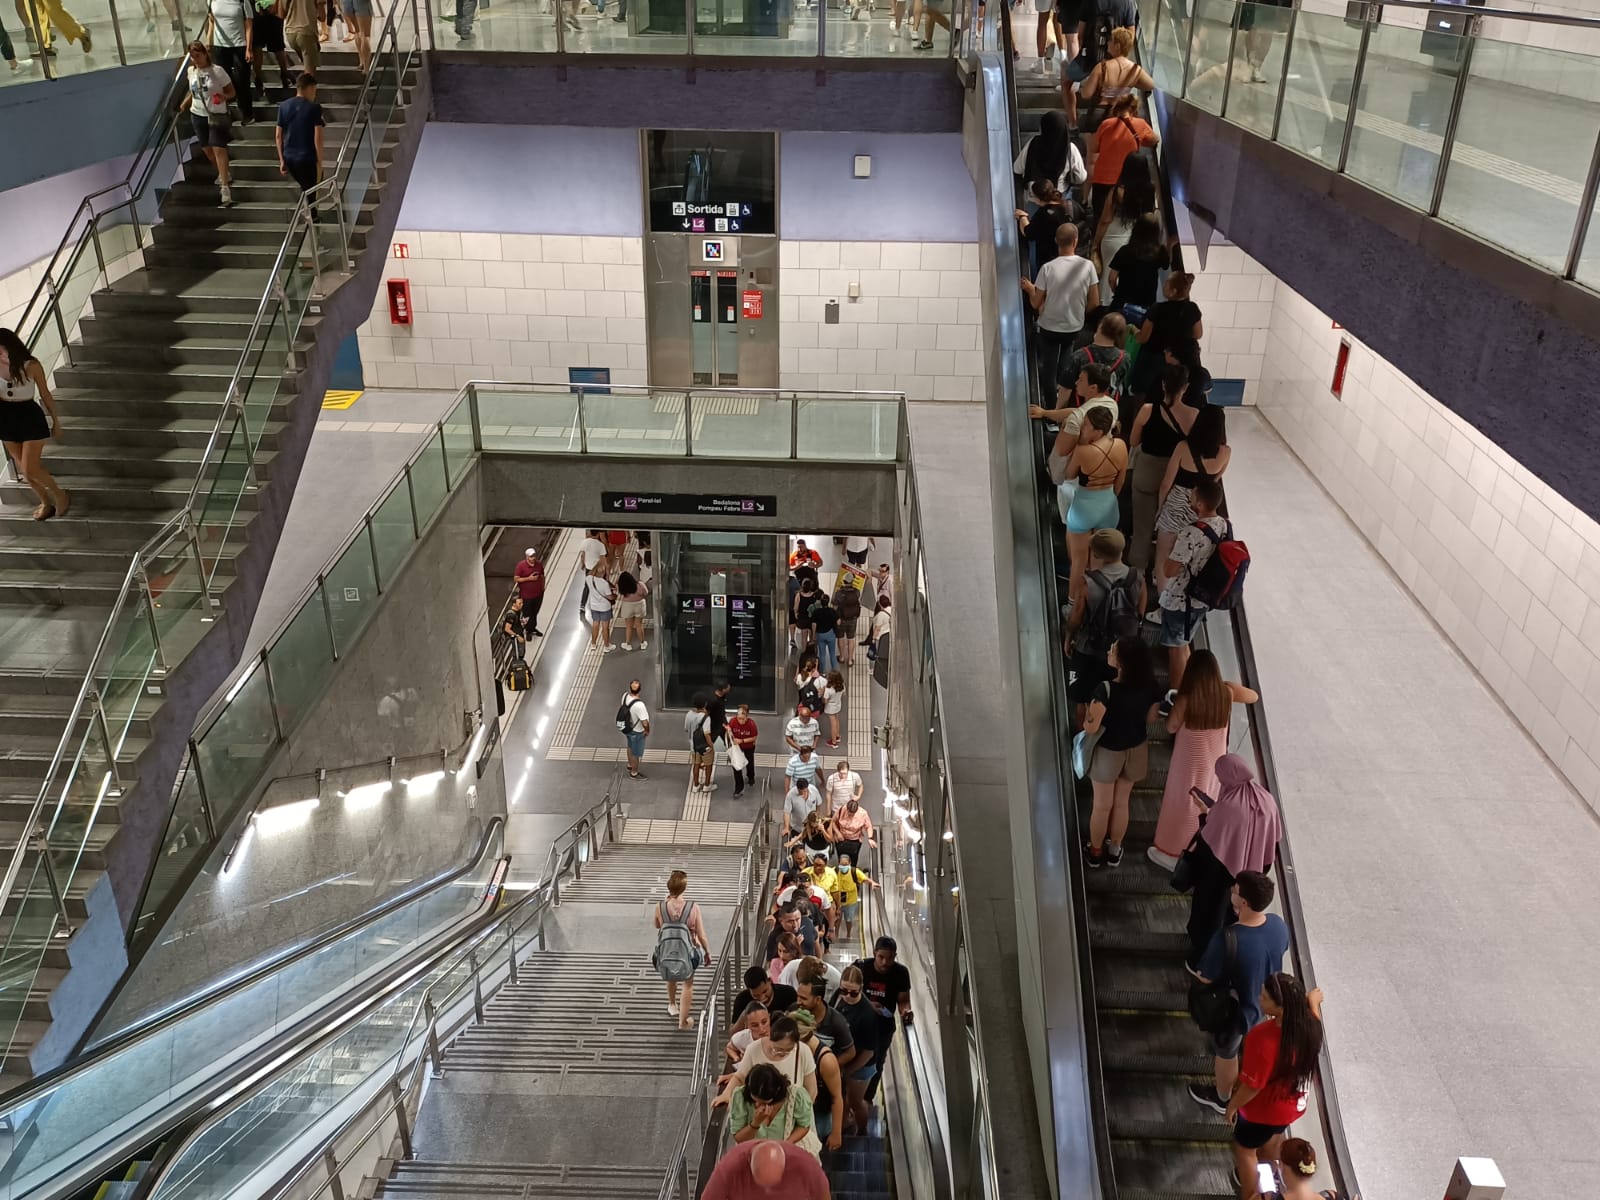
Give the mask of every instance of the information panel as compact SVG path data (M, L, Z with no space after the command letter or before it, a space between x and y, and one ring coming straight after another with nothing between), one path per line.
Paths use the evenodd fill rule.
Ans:
M713 614L711 606L712 596L705 594L680 594L678 601L678 618L673 637L674 671L675 680L689 693L708 691L712 684L713 668Z
M675 515L731 517L771 517L777 515L777 497L773 495L727 495L715 494L602 492L602 508L604 512L628 515L668 514Z
M763 611L764 605L760 597L731 595L727 597L728 609L728 650L730 662L730 679L737 693L747 689L756 689L750 693L758 696L765 670L763 658L765 621ZM749 703L753 701L741 697L742 702Z

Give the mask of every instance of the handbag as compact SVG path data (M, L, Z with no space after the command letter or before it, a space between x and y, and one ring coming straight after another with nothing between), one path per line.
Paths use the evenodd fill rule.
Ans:
M1170 876L1170 883L1174 891L1181 893L1187 893L1193 890L1198 880L1199 872L1198 862L1201 852L1199 848L1201 840L1198 832L1179 857Z
M796 1145L820 1160L822 1144L813 1124ZM793 1085L785 1103L784 1118L784 1134L786 1140L796 1127L794 1112L795 1098L795 1089Z
M1094 753L1103 732L1103 726L1095 731L1081 730L1073 737L1071 760L1074 776L1079 779L1088 779ZM1108 703L1110 691L1109 684L1102 683L1096 691L1093 699L1098 700L1103 704Z
M1224 933L1226 952L1224 969L1218 979L1208 983L1196 980L1191 983L1188 1000L1189 1011L1197 1026L1205 1032L1219 1036L1236 1028L1241 1014L1240 1002L1232 990L1231 979L1236 961L1237 942L1235 929L1230 928Z
M735 772L741 772L747 769L748 763L748 758L741 746L734 742L729 742L727 754L729 764Z

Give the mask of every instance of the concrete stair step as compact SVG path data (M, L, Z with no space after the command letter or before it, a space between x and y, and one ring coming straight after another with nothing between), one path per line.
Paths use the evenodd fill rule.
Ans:
M78 512L81 504L83 516L90 517L100 512L120 513L135 509L144 509L174 512L189 500L193 478L143 478L96 475L66 475L58 472L58 477L72 495L72 512ZM0 485L0 500L14 504L37 504L33 493L21 485ZM259 502L255 491L246 490L239 500L239 508L254 511Z
M224 395L233 378L238 361L237 355L232 363L130 363L120 364L91 360L68 367L57 367L56 377L64 388L108 389L113 379L124 379L131 388L145 387L156 390L194 387L215 388ZM52 447L51 464L57 460L62 449Z
M73 365L101 362L132 370L161 369L176 365L205 365L231 369L236 367L245 351L245 340L249 333L249 326L242 326L236 335L193 335L176 337L163 341L129 339L120 341L101 338L74 346L72 351Z
M253 317L269 279L266 271L251 269L218 270L202 267L147 269L132 273L93 294L91 301L95 315L129 311L149 312L242 312Z
M382 1186L381 1195L418 1200L460 1200L464 1197L515 1197L522 1200L654 1200L660 1190L662 1173L660 1166L630 1166L571 1164L474 1163L441 1163L413 1160L397 1164L395 1171Z
M150 268L159 270L164 267L198 267L225 270L258 268L264 271L271 269L278 260L279 246L260 246L219 243L203 247L174 244L159 244L145 250L145 262Z
M142 452L147 449L176 448L204 449L216 431L216 420L206 418L174 418L161 415L134 416L78 417L73 420L70 434L73 444L82 447L118 447ZM287 426L285 422L268 420L262 427L259 446L273 450L278 449L278 441Z
M56 393L58 399L73 403L72 413L81 416L200 420L214 425L226 392L226 381L208 387L207 379L190 377L175 379L147 375L133 381L141 390L130 389L118 396L93 385L99 379L93 379L87 387L59 388ZM286 413L290 395L284 393L275 399L268 413L272 418ZM252 397L252 411L257 409L256 397Z
M72 710L75 696L0 691L0 726L6 729L9 735L37 737L59 737ZM159 707L159 697L140 698L134 708L134 715L128 723L130 735L143 740L150 735L150 722ZM0 801L0 831L22 818L7 813L4 801ZM91 719L86 708L78 717L77 726L84 729ZM0 832L0 842L6 836Z
M82 445L64 441L59 447L53 447L50 462L51 471L70 490L74 479L150 480L194 479L205 457L204 446L147 447L134 454L122 447L106 445ZM268 476L275 452L258 448L255 457L258 470Z
M46 543L67 546L109 546L132 553L166 524L167 516L155 511L94 517L79 513L74 507L66 516L53 518L46 526L33 521L28 513L7 507L0 509L0 545L15 542L22 544Z

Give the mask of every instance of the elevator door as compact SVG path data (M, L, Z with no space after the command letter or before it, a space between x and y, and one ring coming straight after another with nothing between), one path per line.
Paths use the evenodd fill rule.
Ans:
M739 337L740 302L738 270L697 268L690 271L691 336L692 342L692 384L699 386L737 386L741 383L739 363L741 348Z

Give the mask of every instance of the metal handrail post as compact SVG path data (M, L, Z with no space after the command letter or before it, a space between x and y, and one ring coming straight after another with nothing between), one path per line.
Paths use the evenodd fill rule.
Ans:
M202 620L210 620L211 610L215 602L212 596L201 550L199 534L191 513L186 506L183 512L183 518L185 533L193 550L199 575L205 614ZM220 565L220 546L217 561Z
M422 528L419 520L415 494L410 467L409 464L404 471L404 476L407 494L411 512L411 517L414 534L414 540L420 540L422 533Z
M35 829L32 835L35 850L39 854L47 885L59 916L63 934L70 935L73 931L72 922L67 910L64 897L55 868L50 856L50 849L43 830Z
M477 1023L482 1024L484 1020L484 1000L482 988L481 972L476 950L469 952L468 958L474 991L474 1010Z
M1562 276L1567 279L1575 278L1592 218L1600 185L1600 133L1597 133L1596 139L1584 185L1571 241Z
M406 1092L400 1085L398 1079L390 1081L395 1103L394 1110L397 1126L397 1135L400 1142L403 1158L409 1161L413 1156L413 1148L409 1118L406 1111Z
M47 275L44 280L49 298L49 307L54 316L61 342L61 354L66 357L69 366L72 361L69 346L69 341L59 300L59 293L54 279Z
M580 386L577 392L576 417L580 442L580 453L587 454L588 448L587 425L585 407L585 400L586 390Z
M1369 4L1364 10L1362 31L1351 81L1351 90L1348 102L1347 118L1342 135L1336 170L1340 175L1345 173L1356 120L1358 105L1373 23L1373 6Z
M693 419L692 400L692 391L686 389L683 394L685 434L685 457L693 457L693 444L692 423ZM826 0L819 0L820 3L825 5Z
M1191 11L1189 19L1190 26L1182 64L1180 96L1186 97L1189 86L1193 52L1199 23L1197 4L1196 11Z
M431 997L425 995L423 1001L423 1009L427 1027L426 1034L427 1052L433 1063L432 1072L435 1079L443 1076L442 1054L438 1043L436 1015Z
M801 399L797 393L791 396L791 418L790 427L791 443L789 456L791 460L798 460L798 428L799 424L798 417Z
M696 56L696 41L695 0L684 0L686 23L686 55L691 61Z
M1283 68L1281 72L1278 93L1275 101L1273 117L1269 138L1275 143L1278 138L1290 71L1296 29L1298 23L1299 5L1291 5L1289 15L1289 21L1283 51Z
M189 764L195 778L199 798L201 815L205 823L209 842L215 843L218 837L218 833L214 812L211 806L196 741L191 738L188 744Z
M1463 35L1465 43L1453 90L1440 149L1439 160L1428 210L1428 215L1436 217L1442 204L1450 160L1453 153L1466 86L1469 79L1474 49L1477 40L1478 24L1477 19L1469 17Z
M338 641L335 635L333 617L330 599L328 594L325 574L318 574L317 579L317 589L320 595L328 631L330 648L334 662L340 661Z
M480 454L483 450L482 429L479 411L478 392L476 385L469 382L465 389L470 418L474 452Z
M116 46L119 65L128 66L126 51L115 0L108 0L108 6L110 13Z
M89 700L92 707L92 718L99 731L113 783L120 795L123 788L116 756L117 748L114 744L106 718L103 701L99 689L90 689Z
M1223 93L1219 110L1219 116L1226 120L1227 105L1231 90L1231 84L1235 67L1239 29L1245 5L1248 0L1235 4L1232 24L1230 28L1230 36L1226 69L1224 75Z
M369 510L364 519L367 540L374 576L375 585L379 593L383 593L384 589L380 566L377 554L376 540L373 534L372 512Z
M155 615L155 602L144 562L140 559L137 563L137 576L143 592L144 604L150 629L156 661L162 674L167 674L169 669L163 650L159 624Z

